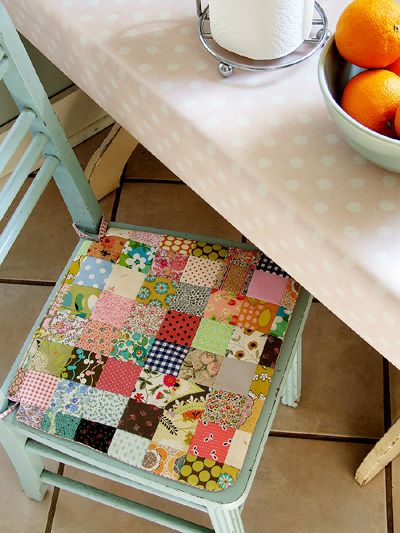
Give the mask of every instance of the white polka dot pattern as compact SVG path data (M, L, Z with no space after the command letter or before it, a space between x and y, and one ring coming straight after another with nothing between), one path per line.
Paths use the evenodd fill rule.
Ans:
M400 178L370 164L345 143L329 119L321 98L316 75L317 56L293 68L271 73L241 73L224 80L217 73L215 60L206 54L198 42L194 2L138 0L135 5L123 0L3 0L19 29L63 71L203 198L385 356L400 368L398 331L384 316L395 317L400 315ZM328 14L331 30L347 1L321 1ZM379 324L379 335L372 334L374 324ZM52 28L50 39L44 28Z

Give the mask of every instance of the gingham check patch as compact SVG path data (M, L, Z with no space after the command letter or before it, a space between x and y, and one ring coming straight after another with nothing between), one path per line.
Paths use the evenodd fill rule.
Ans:
M29 371L24 380L24 386L21 395L20 404L27 406L31 405L47 410L51 398L57 386L59 379L53 376L37 372Z
M262 271L271 273L284 277L290 277L288 274L269 258L267 256L263 255L262 255L257 266L257 270L261 270Z
M145 368L158 371L164 374L169 374L174 376L178 375L181 366L190 348L162 341L156 339L148 356L145 364Z

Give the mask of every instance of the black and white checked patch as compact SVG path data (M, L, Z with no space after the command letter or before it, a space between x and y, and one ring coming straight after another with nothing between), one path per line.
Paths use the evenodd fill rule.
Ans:
M272 273L282 277L290 277L290 276L267 256L263 254L260 259L258 263L256 268L259 270L266 272Z
M146 360L145 368L165 374L176 376L178 375L181 366L190 348L170 343L156 339Z

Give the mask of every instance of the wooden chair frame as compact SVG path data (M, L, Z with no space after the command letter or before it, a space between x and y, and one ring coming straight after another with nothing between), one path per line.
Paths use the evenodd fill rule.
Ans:
M219 533L244 533L241 512L251 487L280 400L289 405L296 406L300 396L301 356L301 336L312 299L306 290L301 290L282 348L266 402L252 438L246 459L236 484L224 491L210 492L176 482L127 465L76 443L52 437L18 422L13 412L0 420L0 441L12 461L24 491L31 498L41 502L49 484L64 489L186 533L212 531ZM50 179L54 177L74 222L79 229L93 236L98 234L102 213L35 72L5 9L0 4L0 80L3 79L21 112L0 148L0 172L9 161L27 133L32 135L32 140L2 191L0 202L0 218L6 213L38 158L42 156L43 162L33 182L0 237L0 264L6 255ZM49 471L44 467L43 458L51 459L184 505L208 513L213 526L212 530ZM0 414L10 406L6 396L8 388L27 346L27 340L0 390ZM31 335L43 318L45 310L59 287L66 270L60 278L32 329ZM252 246L213 238L215 242L253 250ZM152 231L164 234L163 230L116 224L111 224L116 227ZM205 236L195 236L177 232L168 232L178 236L206 240Z

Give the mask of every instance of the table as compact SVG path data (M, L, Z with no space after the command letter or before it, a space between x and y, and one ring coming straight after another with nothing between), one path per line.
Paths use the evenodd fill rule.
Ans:
M396 327L400 316L400 178L367 162L345 143L328 117L317 82L317 55L295 67L281 71L254 74L236 71L231 78L222 79L218 73L216 61L203 50L198 41L195 1L105 0L2 0L19 30L67 75L167 166L263 251L269 255L355 331L400 369L400 336ZM348 2L344 0L322 0L332 29L339 14Z

